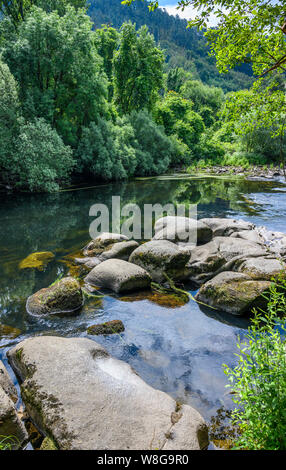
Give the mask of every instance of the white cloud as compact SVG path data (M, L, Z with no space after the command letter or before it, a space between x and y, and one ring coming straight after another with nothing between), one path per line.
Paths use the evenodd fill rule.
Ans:
M166 9L169 14L174 16L179 15L181 19L182 18L189 20L189 19L193 19L196 17L197 11L197 10L190 6L188 6L183 10L185 11L179 10L178 11L175 5L166 5L161 7L161 8ZM209 22L209 26L214 26L218 24L218 18L214 15L210 15Z

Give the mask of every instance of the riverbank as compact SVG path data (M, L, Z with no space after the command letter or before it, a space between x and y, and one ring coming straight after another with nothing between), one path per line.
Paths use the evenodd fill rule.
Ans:
M284 179L284 173L283 169L278 166L257 165L241 166L236 166L232 165L228 166L222 165L203 165L199 164L197 165L193 165L186 169L187 173L192 174L196 173L203 174L225 176L238 176L245 177L270 179L277 178L277 179L282 178Z

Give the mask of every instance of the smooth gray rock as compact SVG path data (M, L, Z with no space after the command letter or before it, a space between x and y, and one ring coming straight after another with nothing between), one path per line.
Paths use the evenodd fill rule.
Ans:
M160 240L165 239L171 241L175 243L178 242L196 245L198 243L200 244L209 242L212 238L212 230L205 224L200 220L198 220L186 217L174 216L167 216L161 218L157 220L154 227L155 233L153 240Z
M252 242L243 239L230 237L215 237L212 241L202 246L198 246L192 250L190 259L187 265L190 274L189 279L199 284L205 282L217 274L222 271L227 271L236 270L236 265L251 257L257 257L266 256L268 253L265 248Z
M111 259L102 262L102 263L91 270L89 274L85 278L85 282L92 285L109 289L117 293L125 292L142 289L150 287L151 279L150 275L142 268L126 261L117 259Z
M142 267L151 275L152 279L158 282L166 281L164 274L165 273L173 279L186 279L189 273L185 266L189 259L189 255L188 251L182 250L175 244L167 240L152 240L141 245L135 250L134 250L129 259L130 262Z
M286 274L286 266L284 262L276 258L262 257L256 258L250 258L242 262L239 266L237 270L238 271L246 274L253 279L267 280L271 280L271 279L276 277L280 274Z
M100 259L97 257L85 257L83 258L75 258L74 261L77 264L82 264L91 269L101 263Z
M23 443L28 439L28 435L23 423L18 416L13 402L5 392L3 388L0 385L0 431L1 441L5 437L7 437L6 443L11 445L11 449L16 449L20 448Z
M242 230L244 231L234 232L230 235L230 237L237 238L245 239L246 240L255 243L259 245L264 245L264 240L262 236L255 230Z
M238 232L246 230L253 230L255 226L251 223L240 220L224 218L204 218L200 221L209 227L210 227L213 233L213 237L224 236L229 236L235 232Z
M113 358L97 343L86 338L65 338L44 336L26 339L8 352L9 361L22 382L21 389L27 411L43 434L51 438L60 450L120 450L124 449L135 450L169 449L190 450L204 448L208 445L207 428L203 419L197 411L186 405L178 406L173 398L163 392L154 389L145 383L128 364Z
M123 260L128 261L129 258L131 254L139 245L139 243L134 240L129 240L131 241L127 241L119 242L115 244L109 249L105 251L100 255L99 254L99 259L100 261L104 261L110 259L119 259Z
M66 277L47 288L43 288L28 298L26 305L27 312L33 315L40 316L44 315L71 314L78 311L83 305L83 294L79 282L75 279L71 277Z
M0 361L0 386L15 404L18 400L18 395L17 390L7 370L2 361Z
M267 300L262 297L262 294L268 290L271 284L269 281L254 280L242 273L226 272L222 272L203 285L198 292L195 297L198 301L232 314L240 316L251 312L253 308L261 307L262 308L267 305Z

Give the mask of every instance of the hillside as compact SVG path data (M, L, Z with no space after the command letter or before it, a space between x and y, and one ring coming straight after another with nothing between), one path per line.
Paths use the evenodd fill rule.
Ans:
M89 14L93 21L96 29L104 24L110 24L118 30L124 22L131 21L139 28L146 24L154 36L156 41L164 49L166 58L166 70L175 67L182 67L186 70L192 72L195 79L200 79L205 83L209 85L218 86L222 87L225 92L238 90L249 86L251 82L251 70L244 66L238 70L234 70L226 74L220 74L216 68L214 58L208 55L208 49L203 34L194 28L191 29L187 28L187 21L180 18L168 14L166 10L159 9L154 12L149 12L147 4L142 2L136 2L130 7L121 4L121 0L90 0Z

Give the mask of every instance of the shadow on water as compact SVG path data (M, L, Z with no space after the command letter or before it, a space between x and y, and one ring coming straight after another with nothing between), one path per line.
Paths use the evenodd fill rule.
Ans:
M63 260L66 255L78 252L89 239L89 226L93 218L89 216L89 208L96 203L105 203L111 211L112 196L120 196L122 205L132 202L139 205L161 203L198 204L198 217L234 217L243 218L274 229L286 232L286 199L285 186L277 182L246 181L241 178L229 178L193 177L182 175L137 180L80 189L74 188L50 195L2 195L0 207L0 323L19 330L18 337L0 336L0 357L6 362L5 352L14 344L32 335L45 334L67 336L87 336L87 328L93 324L116 319L122 320L126 330L120 335L89 337L103 345L114 357L128 361L149 384L170 394L181 402L188 403L197 408L207 420L222 406L228 408L232 406L232 401L225 388L226 380L221 364L235 365L236 344L239 336L244 336L248 323L248 319L236 317L199 306L194 302L169 305L166 299L147 295L135 295L121 298L107 294L101 299L88 299L82 311L76 317L62 317L34 318L27 314L25 307L27 297L36 291L51 284L58 277L67 274L69 267ZM51 251L56 256L43 271L33 269L19 270L19 263L32 252Z

